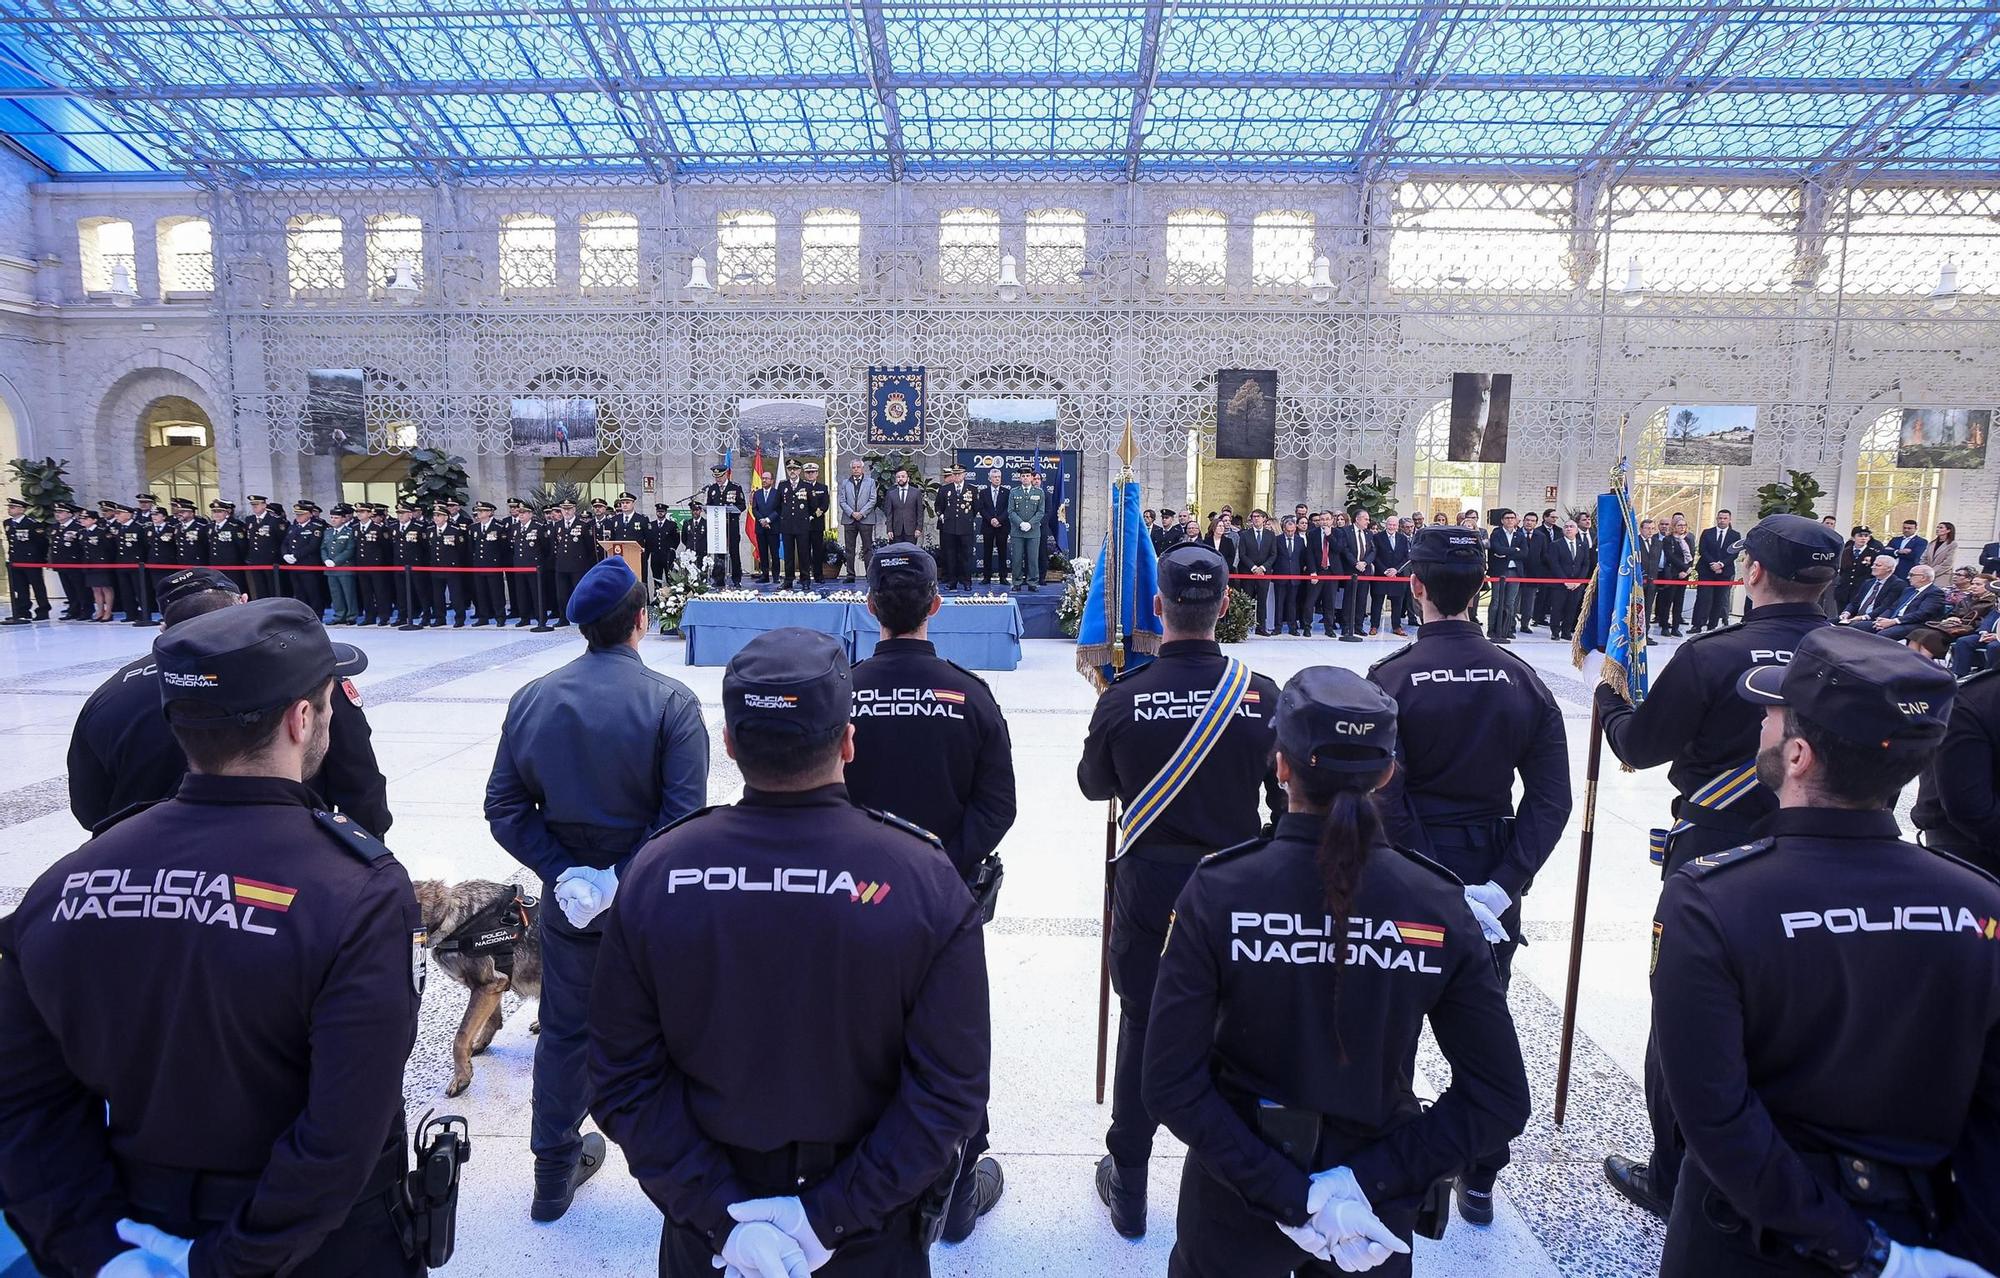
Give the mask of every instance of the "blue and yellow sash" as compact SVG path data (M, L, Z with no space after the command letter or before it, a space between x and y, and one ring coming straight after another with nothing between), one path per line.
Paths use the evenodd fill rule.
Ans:
M1207 704L1177 748L1126 809L1119 820L1120 840L1114 860L1121 857L1180 793L1221 738L1230 719L1243 702L1253 675L1248 665L1234 658L1226 658L1224 671Z
M1755 758L1721 773L1684 798L1686 803L1709 810L1724 810L1748 794L1757 786ZM1693 828L1693 822L1678 820L1670 829L1656 828L1650 831L1649 847L1650 859L1655 865L1664 865L1671 837Z

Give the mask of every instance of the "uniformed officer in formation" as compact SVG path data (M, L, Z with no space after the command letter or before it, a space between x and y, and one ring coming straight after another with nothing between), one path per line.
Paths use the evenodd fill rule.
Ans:
M982 930L973 899L935 839L898 818L856 806L841 779L854 754L851 671L838 638L795 628L759 634L730 661L722 685L725 746L745 779L741 802L700 812L650 840L633 860L609 918L590 1018L592 1111L665 1217L659 1271L671 1278L709 1278L720 1264L747 1278L928 1275L922 1220L933 1217L987 1101L990 1040Z
M494 519L497 509L493 503L481 501L475 504L474 521L468 533L470 540L470 566L477 569L501 569L511 566L509 529ZM492 571L465 573L477 614L476 626L492 625L497 627L504 624L505 610L503 581L508 574Z
M273 509L264 495L252 494L247 497L251 512L244 521L248 536L244 565L249 569L265 569L246 573L245 590L253 600L283 593L276 581L276 565L287 530L281 509Z
M148 625L149 613L143 566L143 531L134 517L133 507L108 499L99 505L108 514L109 522L105 530L107 549L107 563L113 578L115 607L126 622L136 625Z
M1927 765L1947 729L1955 694L1950 674L1905 647L1830 626L1802 636L1788 665L1757 664L1739 678L1740 696L1763 717L1755 758L1759 780L1778 802L1747 845L1698 857L1668 877L1654 925L1653 1019L1662 1072L1688 1147L1666 1237L1662 1274L1675 1278L1828 1273L1908 1276L1987 1275L2000 1258L2000 948L1992 932L2000 912L2000 883L1978 868L1902 841L1893 809L1904 786Z
M11 495L6 502L5 528L11 612L6 624L24 624L31 621L49 619L50 606L42 568L21 566L48 562L49 541L46 526L28 513L26 500Z
M1493 949L1504 988L1520 937L1522 899L1559 839L1570 814L1572 801L1566 733L1560 708L1532 666L1488 639L1464 614L1482 585L1485 549L1477 531L1443 526L1423 529L1410 548L1408 566L1422 621L1416 640L1374 665L1368 676L1396 702L1400 726L1398 769L1381 797L1382 816L1393 844L1418 851L1452 871L1507 935ZM1482 1152L1457 1181L1455 1195L1460 1216L1476 1226L1492 1223L1494 1179L1510 1159L1505 1147ZM1523 792L1518 809L1513 796L1517 775Z
M69 500L54 504L55 521L47 530L50 562L69 565L80 565L84 559L84 528L78 517L82 508ZM65 601L61 619L71 621L84 619L82 609L91 598L84 582L86 569L75 567L62 567L55 570Z
M1120 1012L1108 1153L1097 1166L1097 1188L1119 1233L1134 1238L1145 1233L1147 1168L1157 1124L1140 1091L1154 981L1175 902L1200 858L1258 835L1263 822L1260 794L1274 818L1284 807L1270 763L1276 684L1224 656L1214 636L1217 620L1228 608L1227 568L1219 554L1200 543L1186 543L1160 556L1155 610L1164 624L1157 658L1120 679L1101 695L1093 712L1077 773L1080 789L1088 800L1118 799L1128 832L1119 845L1112 900L1111 977ZM1178 758L1192 728L1217 695L1238 701L1209 751L1198 759ZM1153 784L1169 774L1184 779L1170 794ZM1133 804L1150 791L1156 800L1135 815Z
M677 565L679 551L682 544L682 531L680 522L671 517L669 505L656 502L649 534L648 567L654 583L663 583Z
M742 518L746 503L742 487L730 478L731 471L728 464L711 465L712 480L703 493L700 506L696 508L696 517L701 519L703 507L722 506L727 508L725 546L706 546L705 553L711 556L727 555L730 587L741 586L742 574L740 537ZM714 580L721 585L722 577L718 566Z
M173 503L176 526L175 533L179 551L178 562L184 566L206 565L211 562L211 537L212 525L200 518L195 503L188 498L175 498Z
M390 532L395 565L404 570L396 576L399 626L406 631L422 627L424 612L428 605L428 585L423 574L413 571L429 563L429 538L427 526L417 517L418 508L409 500L399 500L396 507L396 521Z
M285 530L279 557L283 566L322 567L322 544L327 525L320 517L320 507L312 501L302 499L293 505L294 520ZM318 571L280 572L280 583L286 593L305 602L322 615L329 607L330 593L324 574Z
M1786 664L1805 636L1829 625L1818 598L1835 572L1841 549L1838 535L1815 520L1795 515L1772 515L1761 520L1744 539L1746 594L1751 608L1742 622L1688 637L1653 682L1644 701L1635 709L1605 683L1594 694L1606 744L1620 761L1635 769L1670 764L1668 779L1676 791L1671 829L1654 831L1654 850L1668 874L1697 856L1737 846L1748 839L1756 823L1776 810L1776 796L1757 781L1759 713L1734 694L1735 682L1749 667ZM1658 1067L1655 1044L1649 1041L1646 1062L1646 1095L1655 1146L1649 1164L1616 1154L1606 1157L1606 1172L1613 1185L1643 1208L1666 1217L1680 1176L1680 1140Z
M352 821L321 810L306 784L326 752L338 657L318 618L298 600L269 600L218 610L165 629L154 644L159 702L191 769L172 797L100 823L88 843L40 875L0 934L0 1196L43 1272L86 1275L287 1274L302 1278L423 1274L401 1239L404 1063L414 1043L426 964L425 937L410 880L386 848Z
M868 609L880 624L880 639L870 657L853 666L854 757L844 772L851 799L864 807L890 811L935 835L961 877L978 893L997 889L997 847L1015 820L1017 805L1011 741L1005 718L986 683L977 675L939 656L927 636L928 622L941 605L935 561L915 544L896 543L874 549L867 566ZM1001 1195L1004 1180L998 1161L983 1156L988 1146L985 1118L969 1142L942 1237L948 1242L962 1242Z
M1009 492L1007 511L1008 557L1011 590L1039 591L1040 574L1037 568L1046 512L1044 491L1034 484L1035 470L1028 464L1018 469L1018 482Z
M820 553L827 513L831 506L831 491L820 480L817 464L808 462L802 468L802 476L788 486L780 485L780 527L784 543L783 586L789 590L796 582L801 585L821 583L826 575Z
M553 587L549 605L559 627L569 625L569 599L587 572L603 556L590 521L578 517L575 502L566 500L560 504L558 517L546 525Z
M243 572L248 545L248 534L245 525L235 517L235 504L219 498L209 501L209 565L223 570L241 585L247 585L247 574Z
M1989 873L2000 875L2000 667L1988 667L1960 681L1945 735L1931 763L1921 775L1917 801L1911 815L1924 845L1973 863Z
M1398 766L1398 712L1388 695L1351 671L1321 665L1290 679L1276 705L1276 769L1288 803L1272 834L1205 858L1179 897L1160 967L1145 1055L1144 1088L1148 1107L1190 1146L1181 1181L1176 1245L1167 1271L1176 1278L1258 1278L1309 1272L1373 1268L1391 1276L1410 1273L1409 1242L1433 1186L1520 1133L1531 1111L1527 1081L1491 949L1454 873L1389 841L1375 798ZM1426 1109L1412 1090L1410 1067L1426 1017L1451 1068L1451 1086Z
M569 597L567 619L580 627L587 651L518 691L510 701L485 798L485 814L496 842L540 878L543 887L540 1031L535 1048L530 1146L535 1161L532 1218L555 1221L567 1211L575 1191L603 1162L603 1137L579 1132L590 1093L585 1076L586 1014L599 955L603 912L615 898L626 866L646 835L702 807L707 795L708 739L699 701L685 685L645 665L637 648L651 626L645 590L621 557L610 557L592 567Z
M619 540L637 543L642 553L640 579L649 580L652 572L649 562L651 546L651 525L646 516L637 512L637 496L629 491L622 491L616 499L616 510L605 518L599 530L599 537L606 540Z
M946 470L935 499L940 551L940 579L946 587L969 590L974 569L975 535L978 524L975 493L965 482L965 467L954 464Z

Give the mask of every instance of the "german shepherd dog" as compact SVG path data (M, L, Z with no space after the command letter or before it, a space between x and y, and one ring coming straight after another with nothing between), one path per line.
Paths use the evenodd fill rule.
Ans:
M440 880L420 880L413 884L433 961L447 975L472 993L452 1045L453 1074L446 1095L455 1097L467 1090L473 1075L471 1057L485 1050L503 1025L502 995L510 989L526 998L539 998L542 969L539 927L528 927L515 946L511 977L499 971L492 956L437 952L439 947L479 914L514 896L514 885L482 880L467 880L451 886ZM530 1033L539 1032L539 1020L531 1023Z

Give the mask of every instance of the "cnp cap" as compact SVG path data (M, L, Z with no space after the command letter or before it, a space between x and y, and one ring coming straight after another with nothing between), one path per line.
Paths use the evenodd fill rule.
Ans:
M221 573L205 567L194 567L176 571L161 579L156 594L158 605L163 612L180 600L194 595L211 592L223 592L236 595L241 593L241 587L232 579Z
M1314 666L1300 671L1289 680L1280 693L1274 725L1279 747L1296 768L1332 771L1373 771L1385 768L1394 756L1397 739L1397 704L1382 689L1353 671L1331 666Z
M1777 514L1762 518L1744 538L1744 548L1749 557L1779 578L1808 584L1829 582L1833 579L1843 543L1837 534L1816 520L1793 514Z
M728 663L721 686L725 726L734 734L776 732L812 739L825 736L849 722L853 679L844 647L833 637L822 632L793 627L764 632L751 640Z
M1898 643L1864 632L1829 625L1810 632L1798 643L1790 664L1756 666L1743 674L1738 681L1738 696L1757 705L1784 705L1834 735L1858 744L1939 738L1944 733L1957 686L1950 672Z
M610 556L599 561L584 574L572 592L565 613L567 620L578 625L588 625L610 613L631 592L638 579L621 556Z
M366 658L356 649L331 642L318 615L306 603L291 599L266 599L209 612L165 629L154 642L153 653L160 673L162 702L172 720L204 717L175 712L176 702L200 707L215 716L247 716L276 707L312 691L337 673L350 675L366 668Z
M1228 587L1228 565L1216 551L1202 543L1183 542L1162 553L1159 559L1159 593L1170 602L1186 604L1220 602Z
M1485 543L1478 530L1448 525L1431 525L1420 530L1412 540L1409 556L1410 562L1482 566L1485 562Z
M331 509L329 513L345 517L353 515L353 507L347 503L344 502L340 503L336 503Z
M926 551L913 543L897 542L878 548L872 552L867 568L868 586L874 590L886 585L907 583L922 586L934 585L938 579L934 558Z

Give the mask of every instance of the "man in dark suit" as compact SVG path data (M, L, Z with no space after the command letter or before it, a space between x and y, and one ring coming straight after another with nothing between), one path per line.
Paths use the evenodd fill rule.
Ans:
M1488 538L1488 575L1494 579L1487 617L1487 637L1494 643L1510 643L1515 632L1520 587L1513 579L1526 575L1527 536L1519 526L1518 516L1511 508L1500 511L1499 523Z
M1655 583L1663 570L1664 538L1660 533L1655 519L1647 518L1639 522L1639 552L1644 604L1644 619L1650 630L1657 622L1656 602L1658 589Z
M1895 575L1908 581L1912 567L1924 561L1924 555L1929 543L1919 534L1917 520L1907 519L1901 523L1901 535L1890 540L1887 547L1896 560Z
M982 541L981 562L981 584L991 585L996 571L1006 580L1006 566L1009 489L1001 483L1002 471L996 467L987 471L987 483L975 492L974 511L976 524Z
M1386 600L1393 635L1405 637L1404 615L1409 589L1405 576L1410 552L1410 538L1402 529L1399 517L1392 515L1385 518L1382 528L1375 533L1373 556L1377 574L1395 580L1371 582L1370 632L1379 632L1383 607Z
M1549 575L1571 579L1588 578L1595 569L1595 553L1583 543L1577 525L1572 521L1564 523L1557 538L1551 542L1544 560ZM1584 585L1565 585L1551 587L1559 593L1550 613L1550 638L1565 641L1573 636L1580 613Z
M1336 544L1336 535L1331 512L1321 511L1314 518L1314 525L1306 535L1306 571L1310 578L1300 600L1299 610L1307 635L1311 632L1314 611L1319 611L1324 620L1324 633L1331 638L1336 632L1336 591L1338 583L1332 577L1347 570Z
M1978 567L1980 572L1991 574L2000 574L2000 541L1994 541L1985 544L1980 553Z
M1306 571L1306 540L1294 517L1286 517L1276 541L1268 572L1282 579L1271 583L1276 630L1300 637L1308 633L1310 623L1305 582L1282 578L1294 577Z
M1901 601L1908 588L1907 583L1894 575L1894 558L1885 553L1875 557L1871 565L1871 577L1869 583L1858 590L1838 619L1839 623L1874 630L1874 622L1888 615Z
M1267 512L1255 508L1249 515L1249 526L1237 536L1237 572L1260 578L1269 574L1277 553L1278 534L1269 526ZM1272 606L1272 583L1260 580L1239 583L1253 599L1257 621L1257 634L1271 636L1281 623Z
M1165 550L1168 544L1169 533L1167 524L1161 521L1171 519L1172 515L1170 511L1148 509L1144 511L1145 526L1156 555Z
M1343 571L1349 575L1342 607L1342 641L1357 642L1363 638L1367 602L1375 584L1361 579L1376 574L1375 540L1369 512L1358 508L1352 513L1350 526L1337 530L1336 546L1344 561Z
M750 492L751 514L756 534L756 582L767 583L776 580L780 573L780 485L773 485L769 473L765 472L758 477L758 485Z
M922 487L912 483L909 471L904 467L895 471L894 481L880 500L885 513L888 539L892 542L921 544L925 502Z
M1678 583L1684 580L1693 560L1695 550L1684 515L1676 511L1664 536L1660 580ZM1660 628L1663 636L1680 637L1685 623L1684 604L1687 587L1679 584L1660 586L1658 598Z
M1987 610L1972 632L1953 640L1949 650L1949 665L1955 677L1962 679L1979 670L1985 669L1994 664L1994 653L2000 653L2000 605Z
M1891 608L1880 612L1865 628L1890 639L1901 640L1913 631L1942 617L1948 608L1947 591L1935 583L1934 572L1927 564L1917 564L1911 568L1906 590ZM1849 625L1862 625L1859 621Z
M1556 531L1552 524L1543 524L1533 511L1521 515L1520 526L1526 541L1521 575L1530 579L1556 575L1548 570L1551 556L1549 547ZM1543 592L1553 589L1545 585L1529 583L1519 586L1518 634L1531 634L1538 619L1546 625L1549 611Z
M1725 509L1717 512L1715 526L1701 532L1697 549L1696 578L1698 583L1721 583L1733 580L1736 560L1743 541L1743 535L1732 527L1732 513ZM1692 626L1697 633L1728 624L1730 618L1732 586L1713 584L1697 584Z

